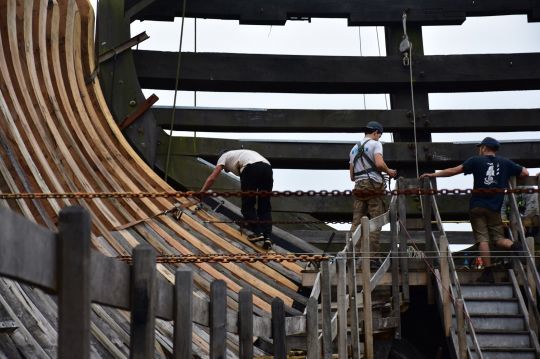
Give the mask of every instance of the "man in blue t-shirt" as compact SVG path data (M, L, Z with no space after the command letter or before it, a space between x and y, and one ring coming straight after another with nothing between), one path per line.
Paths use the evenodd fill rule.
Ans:
M504 193L488 194L473 193L470 200L470 220L474 236L484 263L485 269L478 281L489 282L495 282L491 268L491 260L489 246L490 242L500 248L521 251L522 247L520 243L514 242L504 237L503 225L500 213L504 198ZM500 143L492 137L485 137L479 145L479 155L468 159L461 165L436 172L423 174L419 178L432 177L450 177L461 173L474 175L474 189L506 188L511 176L529 176L528 170L508 159L495 155L500 147Z

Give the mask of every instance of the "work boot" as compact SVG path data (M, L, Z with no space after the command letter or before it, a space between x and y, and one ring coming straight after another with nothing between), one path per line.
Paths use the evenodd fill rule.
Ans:
M493 272L491 268L492 267L486 267L482 272L481 274L476 280L477 283L487 283L491 284L495 283L495 280Z

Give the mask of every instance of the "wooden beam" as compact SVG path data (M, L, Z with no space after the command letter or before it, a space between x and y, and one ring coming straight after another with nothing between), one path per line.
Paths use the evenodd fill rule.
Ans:
M272 164L274 168L317 169L346 169L348 165L346 157L354 143L350 142L308 142L262 141L180 137L173 137L171 145L171 162L178 156L192 156L201 157L208 161L216 161L218 152L224 148L234 149L239 148L252 149L264 155ZM461 164L464 160L478 153L475 143L419 143L418 160L421 165L428 165L438 169ZM529 167L540 167L540 159L537 155L540 151L540 141L503 142L499 154L512 159L522 165ZM414 163L415 159L414 143L386 143L384 147L385 153L385 159L391 168L397 168L398 172ZM158 162L165 163L169 138L163 131L157 152Z
M337 133L360 132L368 121L375 120L383 123L386 132L397 132L411 129L412 121L412 115L410 111L401 109L393 110L304 110L282 109L227 109L187 108L176 108L173 130L180 131L231 132L304 132ZM432 132L445 132L452 133L494 131L506 132L511 131L537 131L539 128L540 108L534 109L456 110L433 110L417 109L417 128ZM159 127L169 130L171 121L172 107L153 107L152 111Z
M387 93L397 91L408 91L410 80L408 69L403 66L401 56L371 57L237 54L231 53L183 53L178 85L180 90L248 92L327 93ZM540 62L540 53L523 53L518 54L446 55L439 55L415 57L413 72L415 91L441 92L524 90L540 88L540 69L536 64ZM177 52L137 50L133 54L137 73L141 87L155 89L175 90Z
M529 21L538 21L538 5L532 1L526 0L515 0L510 2L502 0L495 0L476 2L461 0L420 0L404 2L399 0L391 0L382 2L366 0L346 0L337 2L328 0L241 0L231 1L208 0L204 1L186 2L186 16L193 17L219 19L232 19L239 20L241 24L251 24L284 25L288 19L308 19L312 17L337 18L347 18L349 25L383 25L395 23L400 23L402 14L405 9L408 13L409 22L424 25L441 25L460 24L469 16L480 16L522 14L529 14ZM133 20L172 20L174 16L181 16L181 6L182 2L178 1L171 4L169 1L157 0L154 4L136 13ZM132 7L143 0L126 0L126 8Z

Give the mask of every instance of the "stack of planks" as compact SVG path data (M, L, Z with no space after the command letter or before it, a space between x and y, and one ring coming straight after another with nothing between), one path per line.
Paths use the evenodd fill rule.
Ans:
M0 191L5 192L55 193L76 192L158 192L174 190L143 162L126 141L109 112L98 83L91 76L96 67L94 49L94 15L88 0L0 0ZM159 216L126 229L115 231L116 227L143 218L147 218L171 208L177 203L184 204L189 199L149 198L109 198L93 199L64 198L60 199L2 200L1 204L52 230L56 230L57 215L61 208L75 204L85 206L92 215L92 242L94 247L107 256L128 255L138 243L148 243L160 254L251 253L259 251L238 229L223 223L207 223L215 218L205 210L185 211L179 220L170 216ZM193 270L197 294L204 298L208 297L211 282L216 279L224 280L228 289L227 303L230 308L238 311L238 293L243 287L253 290L254 315L267 316L271 309L271 299L277 296L283 300L289 313L299 315L307 299L298 293L301 267L298 263L203 263L186 265ZM57 310L55 300L41 291L0 277L0 304L12 316L18 327L15 331L0 334L0 356L15 357L56 357ZM96 356L127 357L129 342L129 313L93 304L92 353ZM157 321L156 353L166 356L172 348L172 325L164 321ZM193 335L194 352L203 357L208 355L208 328L195 327ZM174 281L174 266L158 265L158 271L169 281ZM237 337L229 335L229 355L237 356Z

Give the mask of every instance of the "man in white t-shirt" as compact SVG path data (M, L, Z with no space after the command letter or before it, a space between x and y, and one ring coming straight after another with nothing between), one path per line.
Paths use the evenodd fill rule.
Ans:
M251 150L242 149L238 150L226 150L221 152L215 168L206 180L200 192L207 191L214 183L216 179L222 171L231 172L240 177L242 191L272 191L273 187L273 172L269 161L258 153ZM247 228L251 230L256 235L263 236L265 240L270 241L272 229L271 205L269 196L244 196L242 199L242 214L247 223Z
M349 165L350 179L355 182L355 190L385 190L384 180L381 172L385 172L391 177L395 177L397 173L394 169L389 169L383 158L383 147L379 140L383 132L383 127L378 121L370 121L366 126L364 139L354 146L350 152L349 157ZM362 216L367 216L371 219L376 217L384 213L385 207L383 197L379 195L355 195L353 214L353 220L350 232L353 233L361 222ZM372 255L377 257L380 248L379 244L380 230L370 232L370 251L376 254Z

